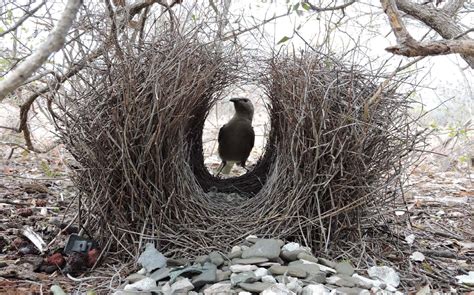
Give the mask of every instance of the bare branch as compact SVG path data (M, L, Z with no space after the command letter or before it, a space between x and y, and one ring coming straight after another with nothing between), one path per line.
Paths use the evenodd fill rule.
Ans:
M467 38L463 38L458 40L444 40L425 42L418 42L409 33L401 17L395 0L381 0L382 6L391 26L397 40L397 45L386 48L386 50L395 54L412 57L417 56L443 55L457 53L462 54L464 58L473 69L474 67L474 41ZM426 10L419 11L420 7L416 7L415 4L404 0L397 0L405 10L405 12L423 21L429 26L438 31L447 23L446 19L442 24L440 17L433 22L433 18L429 18L426 14L429 8L416 4L422 7ZM452 21L450 17L446 15L442 17ZM454 37L450 31L450 39ZM439 14L443 13L436 10Z
M457 53L470 56L474 56L474 40L441 40L439 41L426 42L420 43L416 42L413 44L402 44L386 48L386 50L392 53L409 57L423 56L445 55L450 54Z
M355 3L356 1L354 0L352 0L348 2L347 3L335 6L329 7L318 7L312 4L308 1L304 1L303 3L305 3L309 5L311 10L318 11L316 12L329 11L342 10Z
M64 44L66 35L69 30L82 3L82 0L69 0L63 13L59 21L56 26L51 32L46 41L31 55L21 64L18 67L8 74L4 80L0 82L0 102L10 93L21 85L45 62L52 53L61 49Z
M406 0L396 0L396 8L404 12L422 22L429 27L433 29L445 39L453 39L472 40L466 35L462 36L465 30L453 18L457 11L460 4L459 1L455 0L447 4L444 9L437 9L428 5L422 5ZM474 56L462 54L462 58L466 61L471 68L474 68Z
M7 30L1 33L0 34L0 38L4 36L9 33L14 31L23 24L24 20L25 21L40 9L46 2L45 0L44 0L36 7L30 11L25 12L25 14L19 19L17 23Z

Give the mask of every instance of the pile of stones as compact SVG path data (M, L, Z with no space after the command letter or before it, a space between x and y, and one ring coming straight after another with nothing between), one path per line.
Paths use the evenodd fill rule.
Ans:
M226 254L214 251L206 255L196 257L193 262L177 259L167 259L151 244L147 244L145 250L140 256L137 262L144 267L139 272L129 275L121 289L115 292L116 295L141 294L163 294L167 295L176 294L238 294L242 295L253 294L271 295L276 294L300 294L304 295L319 294L403 294L396 289L400 282L398 274L392 269L386 266L378 267L372 267L368 270L369 278L357 274L349 261L336 262L326 259L313 256L310 249L293 242L285 244L282 240L274 239L260 239L255 236L249 236L242 245L234 246L230 253Z

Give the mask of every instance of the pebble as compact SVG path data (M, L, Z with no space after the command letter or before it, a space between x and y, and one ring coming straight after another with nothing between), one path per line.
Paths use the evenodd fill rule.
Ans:
M273 239L258 239L254 245L247 249L242 252L242 258L259 257L264 257L270 259L275 259L279 257L281 244L279 240Z
M330 294L328 290L321 284L313 284L311 285L310 285L303 287L301 294L302 295L328 295Z
M265 268L259 268L255 270L254 273L257 278L260 278L264 276L268 275L268 270Z
M318 258L318 262L323 265L334 269L336 267L337 263L327 259L323 258Z
M286 244L280 249L283 251L290 251L303 250L300 248L302 248L300 244L295 242L291 242Z
M220 253L216 251L212 251L214 252L209 253L209 258L210 262L219 267L220 266L224 263L224 259Z
M156 281L150 278L147 277L143 279L136 282L132 284L129 284L124 287L124 290L129 291L148 291L152 289L157 287L156 282Z
M143 266L146 270L149 273L156 269L161 268L166 266L166 257L160 252L156 249L153 243L147 243L144 250L139 257L137 262Z
M319 259L306 252L300 252L297 256L297 258L303 260L311 262L318 263Z
M147 277L146 276L141 274L135 273L130 275L125 278L125 281L127 281L132 284L133 283L134 283L143 279Z
M400 280L398 273L392 268L385 266L377 267L379 266L373 266L368 269L369 278L378 279L385 283L394 287L398 287Z
M250 271L256 270L258 267L255 265L243 265L235 264L237 265L232 265L230 266L230 270L234 273Z
M224 281L229 279L232 272L230 271L223 271L219 269L216 272L216 280L217 282Z
M236 258L232 259L232 264L257 264L261 263L268 262L268 258L262 257L251 257L249 258Z
M259 282L255 282L253 283L241 283L239 286L243 289L250 292L255 292L259 293L262 292L268 288L269 288L275 284L269 283Z
M254 272L248 271L249 272L233 273L230 277L230 278L232 286L235 286L240 284L241 283L252 283L257 281L258 279Z
M270 273L278 275L287 273L286 274L288 275L297 277L301 278L305 278L307 275L306 271L303 270L296 267L288 266L279 266L275 265L271 267L270 266L269 271Z
M296 293L289 288L283 284L275 284L261 292L260 295L296 295Z
M298 249L299 250L287 251L282 251L280 255L280 257L286 261L294 261L298 259L298 255L305 252L304 250Z
M170 277L169 276L171 269L169 268L162 268L157 270L152 273L151 272L150 278L154 279L155 281L159 281L168 277Z
M304 247L297 243L285 243L277 239L265 239L249 236L245 242L251 246L242 245L234 246L227 257L216 250L197 257L192 261L183 260L182 264L175 264L173 259L164 259L164 265L150 273L149 269L156 266L157 258L157 251L151 243L140 257L144 268L138 273L129 275L126 280L129 284L125 286L125 290L115 293L123 295L141 290L143 294L150 294L154 292L160 294L186 294L199 295L232 294L250 295L257 293L265 295L297 295L360 294L364 295L377 294L387 294L402 295L396 288L400 283L398 275L394 270L388 267L372 267L368 270L370 278L364 277L357 274L350 261L335 262L324 258L316 258L311 253L311 249ZM147 265L143 258L154 254L155 266Z
M204 295L208 295L225 294L232 294L231 291L232 286L230 282L221 282L212 285L204 289Z
M266 276L262 276L261 279L262 282L271 283L277 283L277 280L271 275L264 275Z
M341 262L336 264L335 269L337 272L338 273L346 275L351 276L355 271L353 267L350 263L346 262Z
M200 274L194 277L192 283L196 289L204 285L209 283L213 283L217 281L217 266L211 263L206 263L203 268L204 271Z

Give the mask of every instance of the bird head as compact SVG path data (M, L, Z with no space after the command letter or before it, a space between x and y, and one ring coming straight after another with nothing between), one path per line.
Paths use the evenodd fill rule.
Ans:
M231 98L230 101L234 103L234 107L236 112L236 115L241 117L245 117L251 120L253 119L254 109L253 105L250 99L246 98Z

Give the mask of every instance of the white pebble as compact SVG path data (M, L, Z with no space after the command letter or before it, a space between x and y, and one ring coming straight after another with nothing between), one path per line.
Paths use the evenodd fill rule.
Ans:
M276 283L277 282L275 278L273 276L269 275L264 275L266 276L262 276L261 279L262 282L272 283Z
M280 250L285 251L292 251L299 250L301 249L301 245L299 243L291 242L286 244L282 247L282 249Z
M255 276L260 279L262 277L267 275L268 274L268 270L265 268L259 268L254 271Z
M257 269L258 267L255 265L245 265L235 264L237 265L232 265L230 266L230 270L234 273L244 272L249 271L253 271Z

